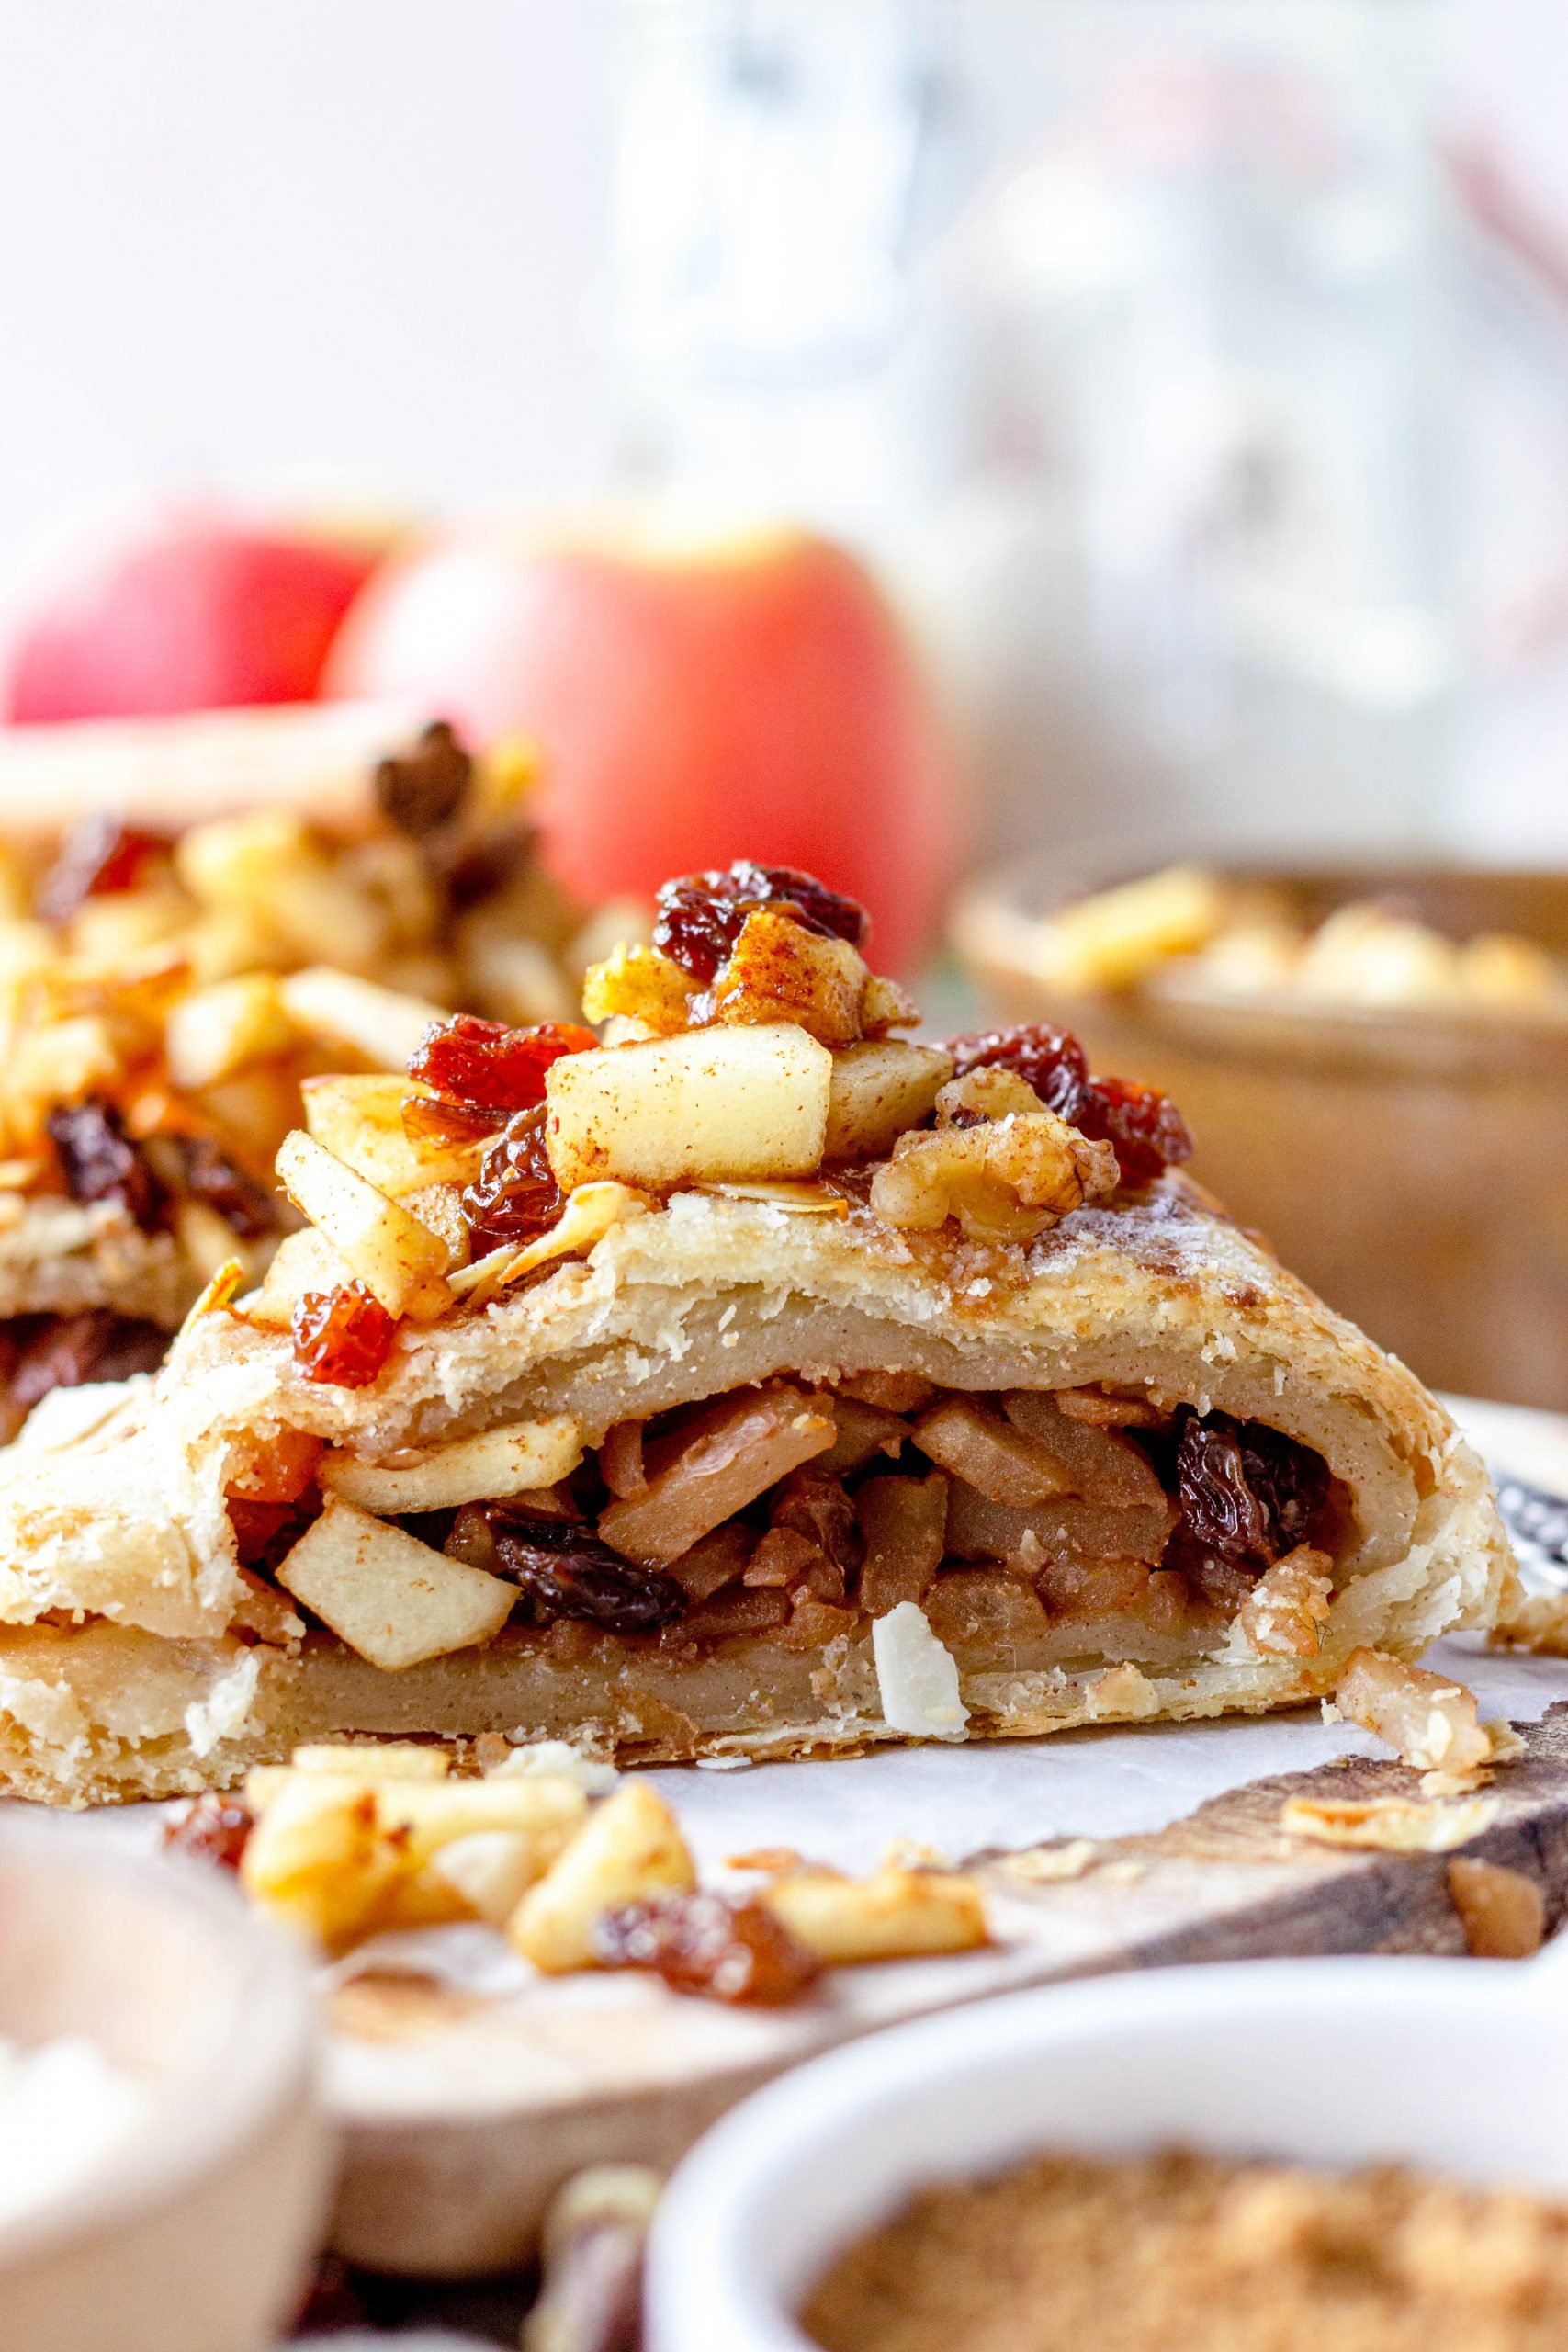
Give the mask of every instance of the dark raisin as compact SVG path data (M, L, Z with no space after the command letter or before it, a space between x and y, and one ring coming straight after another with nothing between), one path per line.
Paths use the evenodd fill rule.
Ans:
M312 1509L319 1506L319 1495L312 1490L312 1503L264 1501L231 1496L225 1500L241 1565L258 1574L271 1575L303 1532Z
M365 1287L354 1283L329 1293L306 1292L297 1300L292 1316L293 1357L296 1367L307 1380L355 1388L371 1385L386 1363L396 1330L396 1320Z
M1029 1023L953 1039L950 1046L957 1077L985 1066L1011 1069L1032 1086L1044 1105L1067 1121L1076 1121L1089 1085L1087 1058L1081 1044L1072 1034L1049 1024Z
M394 827L415 838L422 838L456 820L472 785L473 762L448 722L442 720L426 726L412 752L381 760L375 772L374 785L378 804Z
M1233 1563L1265 1567L1311 1536L1327 1493L1328 1473L1320 1456L1282 1434L1258 1424L1242 1424L1223 1414L1212 1413L1201 1419L1190 1414L1181 1430L1176 1452L1176 1476L1184 1528L1198 1546Z
M761 1902L732 1904L716 1893L694 1893L626 1905L600 1918L593 1932L594 1958L605 1968L641 1968L657 1973L672 1990L733 2003L779 2005L796 1997L821 1974L821 1962Z
M479 1257L505 1243L530 1239L552 1227L562 1211L562 1195L546 1150L544 1105L517 1114L486 1151L479 1173L460 1196L460 1212L471 1231L473 1254Z
M654 1630L679 1618L685 1607L686 1594L672 1577L628 1560L586 1529L560 1520L533 1520L492 1507L489 1517L494 1545L494 1571L519 1585L527 1615L537 1624L550 1624L561 1619L579 1619L607 1632L637 1633Z
M1091 1138L1109 1141L1114 1147L1122 1183L1131 1186L1153 1182L1166 1167L1190 1159L1195 1144L1183 1117L1170 1099L1155 1088L1130 1080L1095 1076L1090 1079L1087 1097L1076 1115L1076 1125Z
M0 1444L15 1437L35 1405L58 1387L73 1387L92 1381L117 1381L158 1369L167 1350L170 1335L153 1323L100 1309L67 1316L42 1316L14 1318L4 1327L7 1342L0 1403Z
M276 1201L232 1160L213 1137L203 1136L180 1139L184 1181L188 1193L213 1207L240 1239L257 1239L278 1232L281 1221Z
M428 1028L409 1067L409 1075L448 1101L466 1106L508 1114L543 1102L547 1070L562 1056L596 1047L595 1034L576 1024L547 1023L528 1028L513 1028L469 1014L459 1014Z
M460 831L431 834L421 843L427 867L442 888L449 910L457 915L491 897L525 873L536 852L536 833L516 820L476 832Z
M761 866L750 861L737 861L731 867L682 876L666 883L659 893L654 944L695 979L707 984L734 947L748 914L767 906L787 912L809 933L843 939L858 948L866 944L870 922L863 908L795 868Z
M289 2340L296 2335L314 2340L318 2336L352 2332L357 2335L373 2324L370 2308L352 2271L341 2256L329 2253L317 2256L314 2269L294 2318Z
M165 836L132 825L106 810L83 819L67 833L57 858L40 881L37 895L38 912L47 922L60 923L68 921L90 896L130 888L136 884L149 861L165 853L170 845Z
M248 1807L235 1797L210 1792L184 1806L178 1813L164 1819L163 1847L231 1871L238 1871L255 1820Z
M119 1113L104 1098L91 1097L78 1105L56 1108L49 1114L44 1124L57 1151L67 1189L73 1199L83 1203L116 1202L146 1231L158 1227L166 1201L165 1191L138 1147L128 1138Z

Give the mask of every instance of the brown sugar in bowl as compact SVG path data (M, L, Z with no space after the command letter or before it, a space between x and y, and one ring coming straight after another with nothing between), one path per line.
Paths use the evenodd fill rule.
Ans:
M975 882L955 908L952 936L990 1017L1059 1022L1082 1036L1093 1068L1147 1080L1173 1095L1198 1140L1192 1170L1246 1225L1261 1230L1290 1268L1433 1385L1517 1403L1559 1408L1568 1404L1568 1016L1428 1005L1383 1008L1278 993L1243 997L1183 977L1156 991L1068 989L1038 971L1042 921L1055 909L1166 864L1156 850L1052 867L1018 867ZM1309 927L1343 904L1386 897L1456 941L1495 931L1519 934L1568 959L1568 875L1370 860L1277 866L1260 860L1202 862L1226 884L1268 883Z

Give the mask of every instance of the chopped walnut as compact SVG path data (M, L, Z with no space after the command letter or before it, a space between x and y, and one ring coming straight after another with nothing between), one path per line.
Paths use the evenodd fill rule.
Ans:
M1036 1090L1019 1072L1004 1067L982 1065L942 1086L935 1100L938 1127L964 1127L1015 1114L1035 1114L1042 1104Z
M1082 1204L1114 1193L1120 1177L1113 1148L1090 1141L1053 1113L1042 1110L986 1122L976 1127L906 1133L873 1177L869 1202L874 1212L891 1225L931 1230L954 1217L968 1238L1021 1241L1032 1238Z
M1439 1772L1450 1778L1475 1772L1509 1749L1493 1727L1480 1724L1476 1697L1461 1684L1363 1646L1352 1652L1339 1678L1335 1696L1343 1715L1394 1746L1405 1764L1423 1772Z
M690 1024L693 1001L698 986L677 964L655 948L639 944L621 944L603 962L591 966L583 978L582 1013L584 1020L595 1024L611 1019L633 1020L642 1024L649 1035L675 1035Z
M1317 1656L1321 1647L1320 1627L1329 1613L1333 1561L1327 1554L1303 1544L1284 1556L1259 1577L1237 1615L1237 1623L1249 1646L1259 1655L1306 1657Z
M1467 1948L1472 1957L1526 1959L1540 1950L1545 1935L1545 1904L1540 1883L1522 1871L1478 1859L1457 1858L1449 1863L1447 1873L1450 1896L1463 1926Z

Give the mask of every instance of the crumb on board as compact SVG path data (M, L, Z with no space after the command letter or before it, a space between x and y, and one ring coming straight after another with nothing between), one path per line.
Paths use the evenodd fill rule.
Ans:
M1439 1853L1466 1844L1490 1826L1499 1811L1495 1799L1473 1798L1454 1802L1398 1798L1359 1800L1297 1797L1287 1798L1280 1806L1280 1824L1285 1834L1324 1845L1403 1853Z

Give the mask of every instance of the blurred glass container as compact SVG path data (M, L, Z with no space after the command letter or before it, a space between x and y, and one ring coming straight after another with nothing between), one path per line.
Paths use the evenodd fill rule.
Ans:
M1042 918L1050 910L1159 865L1124 848L1087 854L1075 874L1058 864L989 876L975 885L954 913L954 940L987 1003L1010 1020L1056 1020L1082 1035L1094 1069L1142 1077L1172 1094L1198 1141L1192 1170L1244 1224L1260 1228L1289 1267L1434 1385L1516 1403L1568 1409L1568 1023L1560 1008L1540 1019L1429 1005L1396 1007L1232 994L1195 978L1164 991L1071 989L1040 978ZM1225 884L1269 883L1308 929L1342 904L1384 898L1456 941L1500 932L1525 937L1568 960L1568 875L1355 860L1291 867L1268 855L1207 861Z
M642 0L629 7L614 277L627 470L692 497L778 501L862 541L904 586L946 665L979 775L981 842L998 848L1201 808L1208 824L1265 809L1281 839L1396 839L1446 803L1460 682L1448 203L1432 131L1444 0Z

